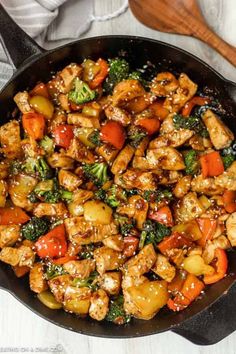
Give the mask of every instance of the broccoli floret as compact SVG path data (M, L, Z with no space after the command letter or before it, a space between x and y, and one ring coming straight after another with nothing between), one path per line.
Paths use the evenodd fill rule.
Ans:
M60 198L61 200L66 202L68 203L72 200L73 196L73 192L66 190L62 189L58 190L60 191Z
M90 88L87 83L84 82L77 77L74 81L74 86L72 90L68 93L68 96L69 100L76 104L81 104L92 101L93 100L96 98L96 91L90 89Z
M186 174L188 174L193 175L197 173L199 169L199 165L198 156L197 152L194 150L188 150L184 155L184 160L186 168L185 170Z
M45 158L40 157L38 158L28 158L22 166L22 170L27 173L29 174L33 174L37 176L43 180L52 178L53 176L53 171L48 165L44 159Z
M88 140L93 144L96 146L101 146L102 144L100 137L100 133L99 130L95 130L88 136Z
M130 322L131 318L130 316L126 314L123 306L124 302L123 296L122 295L118 295L118 296L114 298L110 301L110 305L108 313L106 317L106 320L112 322L116 323L114 324L122 325Z
M14 160L16 161L12 161L10 164L9 173L12 175L16 175L22 171L22 162L18 160Z
M193 116L185 117L179 114L175 114L173 118L173 122L176 129L188 129L193 130L202 137L208 137L209 135L207 130L201 118L196 116Z
M130 143L130 145L136 148L137 148L140 143L141 142L143 138L147 136L147 132L143 129L141 127L135 126L131 126L131 127L128 131L128 136Z
M143 225L143 229L141 233L139 247L140 249L144 247L144 245L152 243L155 246L166 236L170 235L171 232L171 228L167 227L164 225L155 221L147 220Z
M236 155L236 151L234 149L235 143L230 147L226 148L221 151L221 156L224 166L225 169L227 169L235 160Z
M37 218L39 217L32 217L29 222L28 222L21 227L21 236L29 240L33 241L35 240L42 235L47 233L50 227L50 221L45 217Z
M120 229L120 233L124 236L128 236L133 228L135 227L135 221L134 219L130 219L127 217L123 215L121 215L117 213L115 213L114 216L115 221L118 223Z
M110 59L108 60L109 64L109 74L104 83L104 89L107 93L111 94L113 91L115 85L121 81L127 79L129 75L129 64L125 59L121 58L113 58L115 59Z
M38 183L33 192L30 193L28 197L29 198L31 202L36 202L40 200L43 200L44 202L51 203L56 203L60 201L61 200L68 202L70 202L72 198L73 194L72 192L62 189L60 189L56 180L57 179L52 179L50 180L42 181Z
M107 190L105 201L109 206L115 208L119 206L121 201L124 201L123 202L127 200L127 195L124 189L121 188L114 184Z
M129 74L129 79L133 79L137 80L143 85L145 89L149 89L150 83L142 77L142 73L139 71L134 71Z
M139 190L135 188L127 190L126 189L126 194L127 198L128 198L134 195L138 195L139 194Z
M96 291L98 289L98 285L96 279L98 275L98 272L94 271L87 278L83 279L79 278L75 278L73 281L73 285L77 287L87 287L91 289L92 291Z
M42 148L43 148L47 155L51 155L53 153L54 149L54 143L52 139L47 136L44 136L44 137L39 143Z
M107 171L108 167L106 163L96 163L98 162L91 164L86 164L83 166L83 170L86 177L94 183L95 185L100 186L104 184L108 179L108 175Z
M79 259L89 259L93 258L93 254L95 247L95 245L91 243L92 244L84 245L83 244L81 251L78 253Z
M105 202L106 198L106 191L102 189L98 189L100 190L95 191L94 194L95 199L97 199Z
M164 200L168 201L172 200L173 196L172 192L170 190L166 189L160 189L156 191L152 190L145 190L142 195L145 200L155 202L159 202Z
M46 271L46 279L49 280L55 277L62 275L67 274L67 273L63 267L62 265L58 265L51 263L50 262L47 266Z

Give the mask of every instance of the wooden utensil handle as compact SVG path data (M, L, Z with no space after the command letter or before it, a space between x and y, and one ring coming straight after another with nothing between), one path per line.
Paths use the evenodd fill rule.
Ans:
M201 28L199 27L197 31L193 31L193 35L197 38L208 44L210 46L216 50L224 57L233 65L236 67L236 48L232 46L226 42L209 28L203 24L202 23Z

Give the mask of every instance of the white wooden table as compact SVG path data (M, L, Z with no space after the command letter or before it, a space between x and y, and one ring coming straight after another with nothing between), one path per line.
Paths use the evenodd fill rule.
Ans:
M135 339L117 340L94 338L81 335L62 329L38 317L27 309L6 292L0 290L0 352L33 352L45 349L49 352L75 354L126 354L168 354L174 352L174 354L220 354L224 353L231 354L236 354L236 332L219 343L209 347L202 347L196 346L175 334L169 332L158 335ZM194 39L181 36L160 33L149 29L138 23L129 11L120 17L104 23L94 23L90 30L84 37L106 34L131 34L163 40L185 49L195 54L207 62L226 77L236 82L236 70L219 55L205 45ZM201 0L200 2L207 20L214 29L232 44L236 46L236 0ZM122 4L122 0L95 0L95 14L108 13L116 9Z

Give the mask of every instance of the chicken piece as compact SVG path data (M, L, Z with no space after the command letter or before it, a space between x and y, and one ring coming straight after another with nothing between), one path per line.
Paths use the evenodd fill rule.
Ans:
M61 109L62 110L66 112L67 113L71 111L71 107L69 99L67 94L60 93L57 98L57 100Z
M136 227L140 230L142 230L143 224L146 221L148 209L149 206L147 201L145 201L142 197L138 195L134 195L129 198L128 203L124 205L117 208L117 212L121 214L124 214L131 218L133 218L136 222Z
M108 247L104 246L101 247L94 250L94 257L96 264L96 268L99 274L102 275L107 271L111 270L115 270L119 268L124 262L124 257L123 257L121 252L116 251Z
M124 247L124 241L122 236L118 234L116 235L112 235L108 237L107 237L102 241L104 245L105 246L112 249L116 251L122 251Z
M198 175L192 179L191 186L191 190L198 193L202 193L210 196L222 194L224 191L224 187L219 184L216 183L216 179L214 178L203 178L203 176L202 175Z
M64 299L63 306L64 304L64 309L70 312L75 313L82 316L88 314L90 305L91 295L91 291L92 290L87 287L77 287L69 285L66 289L64 295Z
M128 275L133 276L140 276L147 272L152 268L156 261L157 257L156 253L152 244L148 244L135 256L130 259L125 263L124 268Z
M124 308L126 313L131 315L139 319L148 320L154 317L157 312L164 306L165 306L169 298L167 286L167 282L163 281L145 281L144 283L137 286L132 286L128 288L128 289L124 291Z
M70 157L79 162L89 163L93 163L95 160L93 153L82 143L76 138L76 137L72 139L69 147L67 150L66 155Z
M106 161L106 162L110 164L111 163L114 161L119 152L119 150L114 148L112 145L108 144L104 144L96 148L95 152L99 155L103 157Z
M188 142L192 149L199 151L203 151L207 148L211 148L212 147L212 143L208 144L205 143L211 140L202 137L198 135L193 135L189 140L189 142Z
M180 171L176 171L160 170L154 170L153 173L158 176L158 184L165 185L173 184L178 182L183 176L183 175Z
M208 108L202 115L203 120L206 126L210 136L210 139L213 145L216 149L222 149L230 146L230 145L234 139L234 135L230 129L222 122L218 116L209 109Z
M176 222L181 223L187 222L192 220L198 217L205 211L201 203L197 198L197 194L193 192L188 192L190 193L186 194L178 204L175 209L175 214Z
M86 128L90 128L99 129L100 127L99 119L94 117L89 117L81 113L69 113L67 119L68 124L70 124L81 127Z
M43 264L39 263L36 263L32 266L34 267L30 269L29 278L30 289L36 293L40 293L48 289L47 281L46 280L44 276L44 273Z
M175 264L176 264L177 267L181 267L182 264L184 260L185 256L185 255L187 252L187 250L175 248L171 248L173 249L168 250L165 252L167 257Z
M66 207L64 203L39 203L33 210L33 214L38 217L47 216L55 217L60 218L65 218L68 216L68 212Z
M60 168L65 170L69 170L73 169L74 165L74 161L73 158L67 156L63 153L53 153L47 160L48 164L53 168Z
M2 248L8 246L13 246L16 242L21 240L20 229L20 225L16 225L12 224L10 225L0 225L0 248Z
M8 185L6 181L2 180L0 180L0 207L5 207L7 195L8 193Z
M19 158L22 154L21 140L20 133L20 125L18 121L14 120L11 121L5 124L0 127L0 141L1 147L0 152L2 152L6 157L10 159L14 159Z
M145 172L138 170L134 170L128 169L124 174L120 175L115 175L114 182L122 187L126 189L131 189L136 188L142 190L154 190L156 187L156 182L154 174L151 172Z
M170 170L175 171L185 169L185 166L182 154L178 151L175 149L171 147L162 147L162 148L151 150L147 150L147 160L154 166L159 167L165 170Z
M177 183L173 191L173 194L178 198L183 198L189 191L190 190L192 177L189 175L185 175L187 176L182 177Z
M113 93L112 100L113 106L121 106L137 97L141 96L145 94L145 90L144 89L138 80L132 79L127 79L129 80L124 80L118 83L115 87Z
M118 234L118 229L117 225L113 222L107 225L100 224L91 222L87 222L84 218L79 216L80 217L76 217L68 218L64 221L69 240L73 243L77 244L82 245L99 242L109 236Z
M19 264L20 259L21 255L19 251L19 249L11 247L4 247L0 252L0 260L5 263L12 265L10 266L15 266Z
M172 73L168 72L160 72L162 73L158 73L158 74L154 79L151 86L151 92L158 96L165 97L171 94L176 91L179 86L179 83L175 76Z
M210 264L213 260L215 256L215 250L218 248L224 249L228 249L232 247L231 246L230 242L226 236L222 235L217 238L212 240L213 241L208 241L203 251L202 256L206 264Z
M194 133L194 131L187 129L182 129L180 130L174 130L173 132L163 135L160 136L151 141L149 145L149 149L156 149L169 146L172 147L178 147L182 145L192 137Z
M73 277L84 279L88 277L89 277L90 273L95 270L95 263L93 259L84 259L82 260L72 260L68 262L66 262L63 266L66 271L67 272Z
M215 178L215 183L217 187L222 189L224 188L230 190L236 191L236 161L234 161L228 169L222 174L216 177Z
M31 268L33 266L35 258L35 254L32 249L32 246L28 246L23 244L16 250L18 250L20 257L18 266L26 266Z
M134 169L145 170L154 170L156 169L156 165L151 164L146 158L147 157L138 156L134 156L134 157L132 161L132 166Z
M31 107L29 103L29 93L26 91L22 91L24 92L19 92L14 96L14 100L18 107L21 112L21 113L25 114L30 112L31 113L35 111L31 108Z
M192 81L190 79L185 73L181 73L178 80L179 84L179 86L174 94L166 98L163 107L169 110L169 112L179 112L180 109L196 94L197 90L197 84L196 84Z
M120 291L122 275L121 272L107 272L102 275L99 283L101 288L106 291L109 295L118 295Z
M69 191L73 191L79 187L83 182L82 178L80 178L72 172L61 169L58 174L58 177L59 183L61 186Z
M132 118L130 114L123 109L116 107L112 105L109 105L105 110L105 114L108 119L116 121L120 123L124 126L131 124L132 120Z
M67 287L72 283L73 279L70 275L66 274L67 275L60 275L53 278L48 281L48 283L49 287L53 294L56 300L61 303L64 299L64 295Z
M34 189L38 182L36 178L27 175L19 174L18 174L9 180L9 194L14 205L25 209L28 211L31 211L35 205L28 200L28 196Z
M120 152L114 161L112 166L111 171L114 174L119 174L123 173L126 169L134 154L135 149L131 146L130 145L126 145Z
M155 263L153 267L152 266L152 271L153 271L159 276L163 279L167 281L167 282L171 282L175 276L176 272L176 270L174 266L170 264L168 258L163 255L159 253L158 255L157 253L157 258Z
M146 109L155 101L155 95L151 94L153 93L147 93L147 92L142 96L137 97L130 101L125 105L125 109L130 113L133 115L133 114L137 114L140 113Z
M55 85L58 91L62 93L67 93L71 90L73 86L73 82L76 77L80 77L82 73L82 67L77 64L73 63L72 63L67 66L60 72L58 74L54 80L56 81L54 85Z
M109 308L109 298L105 291L103 289L99 289L93 293L91 297L91 302L89 310L89 313L90 317L98 321L99 321L103 320L106 316L108 312Z
M227 236L233 248L234 247L236 246L236 212L233 212L228 218L226 222L226 228Z
M135 157L143 157L145 155L145 151L149 143L149 137L144 137L146 138L143 138L137 147L135 151Z

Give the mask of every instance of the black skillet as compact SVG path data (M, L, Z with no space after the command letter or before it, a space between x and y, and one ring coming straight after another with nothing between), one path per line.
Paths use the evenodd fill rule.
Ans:
M31 88L39 81L47 81L50 77L52 71L57 71L72 62L80 62L85 58L90 57L95 60L100 57L106 58L124 55L134 68L139 68L148 62L155 64L157 69L174 71L178 73L185 72L202 88L207 85L209 90L220 100L227 113L224 118L226 122L236 135L236 84L225 79L210 67L196 57L184 51L163 42L138 37L126 36L105 36L79 40L51 51L46 52L41 48L17 26L0 5L0 31L2 39L13 63L17 69L15 73L11 79L0 93L0 109L1 125L10 120L10 113L14 108L12 97L20 90ZM150 335L170 330L181 335L196 344L205 345L216 343L234 331L236 327L236 255L233 251L229 253L230 266L228 276L218 283L206 289L206 294L187 309L177 314L164 309L154 318L148 321L134 320L126 326L117 326L105 321L100 323L89 319L82 319L72 314L67 313L61 310L50 310L41 303L30 290L27 276L22 279L17 279L10 268L6 264L0 263L0 287L13 295L26 306L39 315L57 325L76 332L94 336L113 338L129 338Z

